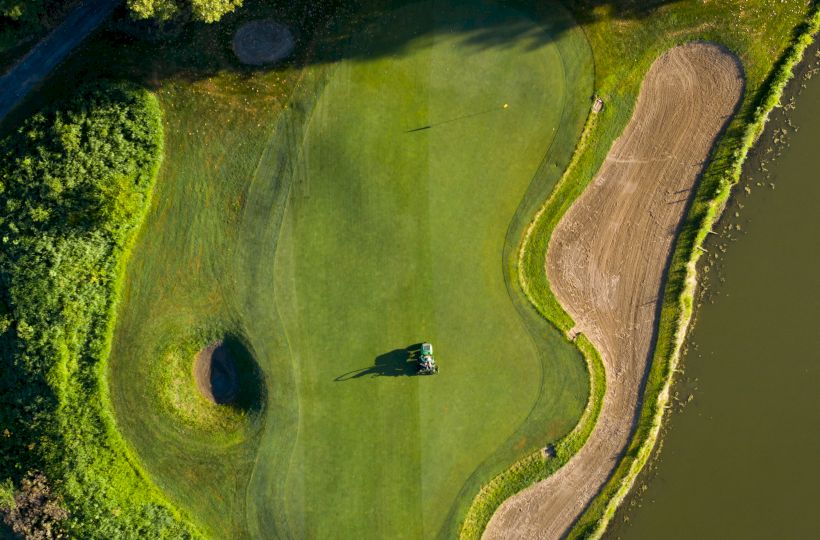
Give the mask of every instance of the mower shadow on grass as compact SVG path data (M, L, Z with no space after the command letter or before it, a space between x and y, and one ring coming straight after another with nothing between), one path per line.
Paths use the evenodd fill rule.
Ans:
M416 359L421 347L421 343L394 350L377 356L374 361L374 365L367 367L351 371L336 377L333 381L340 382L366 377L393 377L412 376L417 374L418 370Z

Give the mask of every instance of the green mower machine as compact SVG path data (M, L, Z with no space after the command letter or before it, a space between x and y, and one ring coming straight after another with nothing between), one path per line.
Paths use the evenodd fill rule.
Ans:
M433 348L431 343L423 343L418 358L418 375L432 375L438 373L438 367L433 356Z

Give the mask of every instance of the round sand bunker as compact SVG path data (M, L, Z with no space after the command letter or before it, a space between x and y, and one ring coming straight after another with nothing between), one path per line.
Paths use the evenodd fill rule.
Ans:
M202 394L211 402L219 404L225 404L234 402L239 394L239 379L234 358L228 346L223 341L218 341L200 351L195 359L194 374L197 386Z
M293 35L286 26L271 20L255 20L242 25L237 31L233 40L233 50L240 62L251 65L260 65L271 64L289 56L294 51L295 43Z

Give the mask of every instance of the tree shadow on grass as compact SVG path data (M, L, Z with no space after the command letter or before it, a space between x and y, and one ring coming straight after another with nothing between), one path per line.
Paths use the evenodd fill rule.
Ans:
M454 0L452 4L435 3L430 0L364 0L357 4L339 0L247 0L243 6L212 25L184 18L165 25L132 21L125 5L118 7L113 16L53 73L44 84L2 121L2 131L10 129L27 116L60 96L79 81L88 82L99 79L127 79L155 91L174 81L192 83L224 74L233 74L236 84L219 92L242 93L234 87L248 84L249 92L259 92L259 75L287 76L309 65L330 64L343 60L361 61L402 55L415 45L445 35L458 37L464 47L477 51L523 44L532 50L545 45L576 26L589 24L601 19L634 20L650 16L663 6L678 0L540 0L474 1ZM245 66L238 61L232 50L232 39L237 29L249 20L276 19L290 28L296 40L296 51L290 58L270 66ZM261 88L262 94L276 93L276 84ZM493 9L494 4L508 5L512 10ZM564 7L572 16L557 15ZM366 39L351 39L363 35L371 36Z
M120 6L112 18L89 43L95 44L85 49L101 49L103 58L93 66L97 70L126 73L150 86L159 86L164 79L175 78L192 82L227 72L250 76L260 72L280 71L315 64L333 63L342 60L365 60L400 55L414 42L444 35L462 35L462 44L478 50L524 43L533 49L549 43L566 31L601 19L634 20L649 17L663 6L678 0L539 0L475 1L455 0L446 7L429 0L368 0L355 4L340 0L251 0L213 25L184 18L159 26L149 21L133 21L126 7ZM232 39L238 28L249 21L263 18L275 19L290 27L296 41L296 52L283 62L266 66L245 66L238 61L232 50ZM361 46L350 47L351 37L370 35ZM512 10L506 11L493 8L495 4L510 6ZM562 7L573 16L555 15Z
M342 382L354 379L378 377L395 377L412 376L416 374L418 370L416 360L416 356L420 348L420 344L415 344L405 348L397 349L380 355L376 357L373 365L348 372L335 378L334 381L338 382Z

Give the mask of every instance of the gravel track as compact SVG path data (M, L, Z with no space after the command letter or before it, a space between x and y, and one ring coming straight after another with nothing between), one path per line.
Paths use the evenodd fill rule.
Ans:
M666 265L689 199L715 140L739 102L744 84L741 66L735 57L715 44L693 43L671 49L652 65L643 83L632 118L622 135L616 140L594 181L563 217L550 240L545 268L556 296L576 322L576 330L586 333L603 357L607 385L599 421L584 447L559 472L504 502L489 524L483 538L558 538L564 535L608 479L627 445L638 409L640 387L650 360Z

